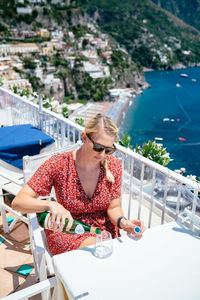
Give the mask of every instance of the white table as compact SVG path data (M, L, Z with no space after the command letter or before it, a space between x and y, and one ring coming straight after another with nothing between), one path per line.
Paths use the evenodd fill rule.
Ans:
M200 300L200 237L195 236L192 232L175 222L165 224L146 230L141 239L135 240L127 236L120 238L114 240L114 247L112 256L105 259L99 259L93 256L90 252L91 248L85 248L54 256L53 261L57 278L64 286L70 299L117 300L128 299L145 300Z

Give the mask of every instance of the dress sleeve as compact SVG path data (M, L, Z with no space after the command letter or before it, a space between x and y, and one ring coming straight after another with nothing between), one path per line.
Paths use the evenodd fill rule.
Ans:
M122 166L120 160L115 158L114 162L113 162L110 170L114 177L115 181L113 184L112 189L112 199L115 199L120 197L121 196L121 192L122 176Z
M46 196L50 195L53 184L59 168L58 169L59 159L59 155L54 155L40 166L35 173L27 183L31 188L36 193L41 196Z

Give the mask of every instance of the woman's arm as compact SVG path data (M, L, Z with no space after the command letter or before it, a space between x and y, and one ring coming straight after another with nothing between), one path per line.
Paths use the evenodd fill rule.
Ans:
M131 220L121 219L120 224L120 228L127 232L129 234L131 233L135 235L140 235L144 232L145 228L143 221L137 220ZM112 200L107 210L107 214L110 220L115 226L117 225L117 221L119 217L124 216L123 210L122 209L120 205L120 198L119 198ZM141 227L140 228L140 232L136 234L133 229L137 226Z
M68 227L67 225L66 230L68 230L72 227L73 219L69 211L65 209L62 205L57 202L53 201L43 200L37 199L38 195L26 184L19 192L14 199L12 203L12 207L14 210L19 211L23 213L37 213L50 210L52 214L51 230L61 232L65 224L65 218L69 219Z

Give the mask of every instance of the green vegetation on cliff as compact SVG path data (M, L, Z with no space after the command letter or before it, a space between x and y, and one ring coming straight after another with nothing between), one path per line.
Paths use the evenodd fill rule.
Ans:
M181 19L186 23L191 25L197 29L200 30L200 0L152 0L152 2L153 2L164 9L168 10L170 12Z
M89 0L78 0L79 5L82 5L87 13L97 21L101 28L103 30L115 38L121 45L125 46L129 53L131 54L134 61L138 61L143 65L150 67L169 67L177 62L181 62L187 64L200 61L200 50L199 46L200 32L194 28L186 24L182 21L168 12L160 8L149 0L126 0L122 1L118 0ZM176 51L180 49L186 51L190 51L190 55L182 53L177 54Z

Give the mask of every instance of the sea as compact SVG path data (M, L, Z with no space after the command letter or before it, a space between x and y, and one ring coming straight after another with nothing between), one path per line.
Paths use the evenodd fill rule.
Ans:
M154 71L145 73L146 81L152 86L140 95L134 98L125 115L120 127L120 134L125 133L131 136L131 144L135 147L136 143L142 146L143 142L153 141L157 137L164 139L156 142L162 143L169 153L172 160L167 166L171 170L183 168L187 169L185 175L193 175L200 176L200 67L193 68L181 69L173 71ZM188 77L182 77L181 74L186 74Z

